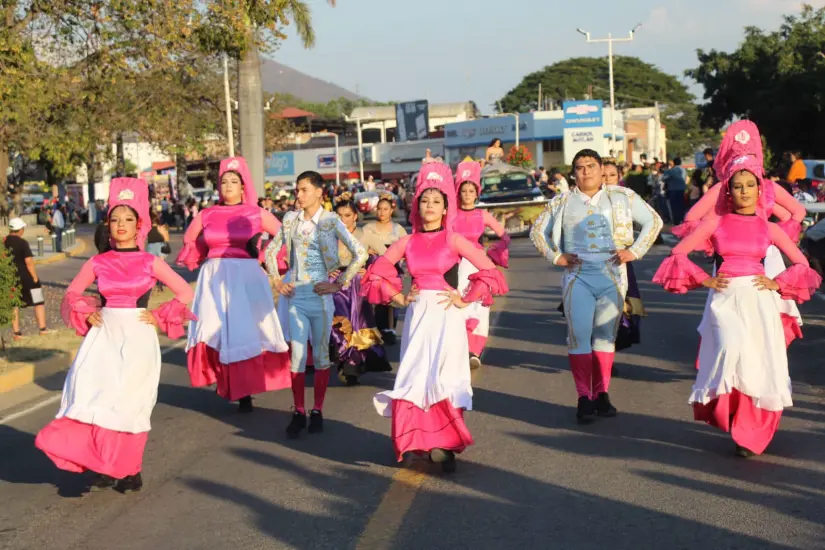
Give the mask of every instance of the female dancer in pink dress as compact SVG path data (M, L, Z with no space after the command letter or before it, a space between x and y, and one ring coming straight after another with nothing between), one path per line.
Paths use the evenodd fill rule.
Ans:
M472 408L471 378L463 309L476 300L491 306L493 296L504 295L508 290L504 278L486 254L452 229L456 212L453 176L448 165L435 161L425 163L420 170L411 218L413 234L400 239L369 267L362 279L362 294L375 304L395 303L409 308L404 323L400 364L393 390L379 393L374 398L374 404L379 414L392 417L392 438L398 460L407 452L428 454L431 460L442 463L443 470L449 472L455 470L455 453L459 453L474 442L463 420L463 411ZM447 285L443 275L463 258L469 260L479 271L469 276L471 286L463 296ZM402 294L402 283L394 266L404 258L413 279L413 292L406 296Z
M712 289L699 329L701 337L698 361L699 372L689 402L694 406L694 417L731 433L740 456L760 455L769 444L778 426L783 409L792 406L785 337L776 295L801 302L808 300L820 285L821 279L808 265L807 261L796 245L778 225L766 221L764 213L773 209L773 184L763 176L761 144L756 126L729 130L717 161L720 178L716 215L703 221L685 240L673 249L672 254L660 267L653 280L669 291L679 293L702 286ZM708 239L716 252L718 274L712 277L689 260L687 255ZM774 278L766 277L763 260L773 244L795 264Z
M61 469L78 473L89 470L99 474L92 486L93 490L113 487L122 492L141 490L142 485L142 460L150 426L150 416L156 402L161 368L161 357L155 325L174 339L184 335L183 323L194 318L185 305L194 297L190 286L161 259L142 250L150 228L148 186L141 179L117 178L111 181L108 226L112 248L88 260L68 288L60 308L66 324L85 337L66 378L61 406L56 418L38 433L35 444ZM158 280L175 292L175 298L151 312L146 310L151 292ZM104 301L102 310L96 298L82 294L95 280Z
M190 380L193 388L217 384L217 393L229 401L239 400L239 412L253 411L251 395L291 387L288 349L276 311L269 281L259 259L260 245L255 242L262 232L276 235L281 225L275 216L258 206L256 192L245 159L238 157L222 160L220 167L220 204L201 211L192 221L184 236L184 247L176 262L193 270L206 258L199 274L193 310L199 319L190 325L186 350Z
M490 228L501 239L486 250L487 255L496 265L507 268L509 261L509 250L510 238L501 224L489 211L476 208L476 203L481 192L481 165L477 162L470 160L458 164L455 180L457 184L456 191L460 206L453 224L453 230L464 237L480 250L484 251L482 240L486 229ZM489 331L490 308L476 301L465 309L466 329L469 345L471 370L478 369L481 365L480 358L485 346ZM465 293L470 284L469 276L479 271L468 259L462 259L458 268L458 292Z
M756 213L767 221L772 215L779 219L778 224L795 244L799 241L801 223L806 215L806 208L776 182L764 179L765 191L774 196L772 207L765 209L759 208ZM672 233L682 239L691 234L703 220L719 216L718 202L722 186L716 184L686 213L684 224L672 228ZM736 136L745 134L755 136L760 139L758 129L752 121L738 121L730 126L714 163L715 170L719 174L732 161L731 154L733 148L731 144L736 143ZM803 324L801 315L793 300L784 300L776 295L788 346L796 338L802 336L801 328ZM785 268L784 260L776 246L770 245L764 261L766 276L773 278L780 274ZM714 248L708 239L696 243L696 251L703 251L709 256L714 255ZM760 141L759 158L762 158L761 145Z

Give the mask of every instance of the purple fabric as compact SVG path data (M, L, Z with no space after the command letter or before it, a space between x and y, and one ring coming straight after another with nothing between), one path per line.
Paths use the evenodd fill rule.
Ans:
M371 371L387 371L391 370L383 345L377 344L366 350L359 350L353 347L349 347L339 325L334 325L331 336L330 344L338 363L342 367L345 374L359 375ZM356 275L348 288L340 291L333 295L334 309L334 315L345 317L351 322L353 333L366 328L375 328L376 324L372 308L368 301L360 296L361 284L361 275Z
M616 340L616 352L640 343L640 329L641 317L637 315L628 315L623 312ZM626 264L628 285L627 297L642 299L632 262Z

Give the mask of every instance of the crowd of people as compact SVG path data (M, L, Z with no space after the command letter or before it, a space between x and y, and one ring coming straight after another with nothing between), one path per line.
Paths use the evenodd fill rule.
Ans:
M218 204L198 212L189 223L177 264L199 272L195 292L159 257L145 251L154 229L146 184L129 178L114 179L107 215L105 247L84 266L67 291L62 308L65 321L86 338L69 372L58 417L38 434L36 443L61 469L98 473L92 487L134 491L142 487L141 467L159 380L160 355L154 324L172 337L182 337L188 320L187 367L192 387L216 386L218 396L237 403L239 413L252 413L255 394L290 389L294 408L285 435L291 439L324 432L324 406L332 367L345 385L355 385L365 373L391 371L384 346L393 344L396 312L405 307L400 359L392 389L374 394L375 412L390 419L392 447L399 462L410 454L424 456L448 473L456 469L456 456L474 443L463 415L473 407L472 371L480 367L489 328L490 305L509 291L502 269L508 268L510 239L496 220L476 205L480 191L481 164L468 158L455 169L430 155L423 161L412 198L411 234L393 220L393 196L380 197L376 221L359 228L357 207L347 192L336 194L332 209L325 208L328 185L318 172L304 172L297 177L294 208L279 219L258 197L244 158L221 161ZM701 324L697 379L689 398L696 419L730 432L740 456L763 453L777 428L783 409L792 405L786 348L802 332L797 304L810 298L821 282L796 246L801 218L795 199L764 173L760 134L753 124L744 120L731 126L712 165L717 183L706 190L674 232L682 238L652 280L674 294L702 287L710 289ZM632 264L650 251L663 227L663 217L636 190L619 184L620 170L593 150L582 150L573 159L574 184L551 199L529 234L541 257L562 270L562 311L567 321L568 358L577 397L575 418L583 425L619 414L608 393L616 351L640 342L641 297ZM176 297L153 311L145 311L149 291L160 280ZM696 250L714 254L713 274L706 273L687 256ZM306 404L307 366L313 366L311 407ZM485 248L482 237L488 228L500 238ZM101 299L82 293L96 280ZM794 264L786 269L782 253Z

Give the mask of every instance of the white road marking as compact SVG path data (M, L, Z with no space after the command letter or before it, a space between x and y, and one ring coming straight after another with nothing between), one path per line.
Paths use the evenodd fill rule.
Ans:
M0 425L8 424L8 423L48 406L58 401L62 398L62 392L61 392L22 410L4 417L0 418ZM186 344L186 340L183 340L161 351L161 355L164 355L174 350L182 347Z

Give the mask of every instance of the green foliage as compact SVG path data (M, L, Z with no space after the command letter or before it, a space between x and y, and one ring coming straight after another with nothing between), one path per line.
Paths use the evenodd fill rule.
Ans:
M10 324L12 317L12 312L13 308L21 306L21 286L16 267L12 260L11 252L0 242L0 326L6 326Z
M770 148L776 152L797 149L808 155L821 157L825 152L825 63L819 52L825 51L825 8L815 9L805 5L799 15L784 17L784 22L778 30L769 33L754 27L745 28L745 39L734 52L697 51L699 66L685 73L704 86L707 103L701 106L701 121L707 127L719 129L735 118L748 118L758 125Z
M668 132L668 149L671 156L690 156L698 150L718 140L717 133L700 128L698 108L686 86L674 76L663 72L654 66L634 57L614 56L614 80L615 98L617 109L659 106L662 111L662 118ZM589 93L592 99L600 99L609 104L609 61L605 58L573 58L556 63L524 77L520 83L500 100L501 109L506 112L527 112L538 108L538 90L541 83L543 97L551 99L560 104L567 99L584 99Z
M332 120L342 119L345 115L349 115L356 107L386 106L395 105L391 102L376 102L363 99L353 100L343 97L324 103L307 102L289 94L274 94L270 97L278 104L284 107L295 107L315 114L318 118ZM271 112L277 112L273 106Z

